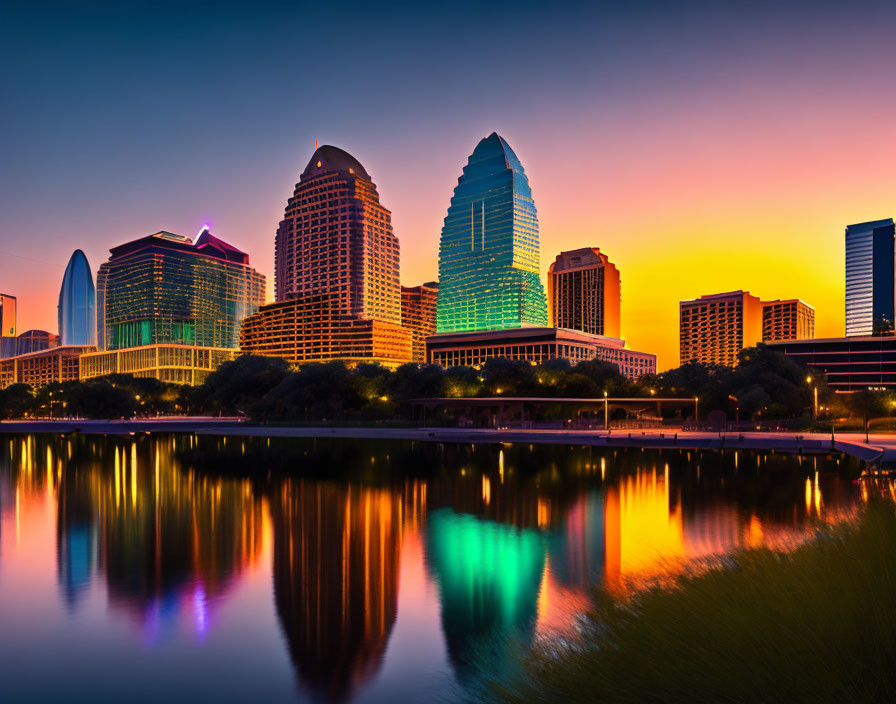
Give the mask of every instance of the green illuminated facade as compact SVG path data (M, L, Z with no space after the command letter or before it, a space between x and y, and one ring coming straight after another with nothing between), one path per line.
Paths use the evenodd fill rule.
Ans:
M111 249L111 258L101 266L97 276L97 323L99 344L109 350L160 344L178 344L220 348L238 348L240 321L258 310L265 297L265 277L250 267L248 255L213 236L205 228L195 242L184 236L166 232L160 232Z
M485 331L528 326L546 326L548 319L545 293L540 278L540 257L537 213L525 172L515 153L501 136L493 133L480 141L464 168L450 203L441 234L439 262L439 289L437 309L437 332Z

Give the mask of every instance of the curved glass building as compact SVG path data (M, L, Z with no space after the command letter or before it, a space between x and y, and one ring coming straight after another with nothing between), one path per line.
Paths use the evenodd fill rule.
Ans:
M72 255L65 271L59 297L58 310L58 320L60 344L65 346L78 345L96 345L96 295L93 277L87 258L79 248Z
M507 142L495 132L479 142L464 168L453 194L441 233L439 261L439 288L437 308L437 332L483 331L530 326L546 326L548 322L546 298L540 278L540 257L537 213L527 178L521 163Z

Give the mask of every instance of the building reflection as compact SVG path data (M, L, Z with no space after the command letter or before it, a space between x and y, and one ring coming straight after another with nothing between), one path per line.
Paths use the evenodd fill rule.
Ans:
M395 620L398 606L398 578L403 519L403 491L363 487L355 484L285 479L273 489L270 504L274 541L273 576L276 609L300 683L317 699L330 702L346 701L379 670Z
M490 668L499 666L509 640L528 642L534 633L537 604L546 552L538 530L518 528L464 514L446 508L429 513L425 538L427 563L438 583L441 600L441 621L450 659L457 675L462 681L475 675L480 663L487 662Z
M15 492L21 493L30 485L39 484L42 492L55 490L57 577L63 602L73 610L96 577L104 578L110 603L134 617L149 642L158 637L162 622L189 616L197 634L203 634L210 623L209 605L225 594L238 576L256 562L262 551L263 516L262 499L255 495L248 480L220 479L181 470L173 454L176 446L173 438L125 440L102 437L58 437L30 436L10 446L10 466L14 471Z
M56 535L57 557L57 576L64 601L70 610L74 609L88 589L98 566L99 546L95 498L99 492L99 472L65 471L59 473L57 496L57 524Z
M852 518L865 499L868 483L847 481L837 475L837 458L797 458L755 453L620 452L561 447L367 444L297 443L291 446L222 438L202 451L211 463L203 469L186 469L182 458L196 441L189 436L10 438L0 444L0 518L5 531L16 525L21 507L41 503L55 511L58 592L69 609L78 609L94 584L102 583L114 611L134 621L147 642L157 642L172 623L201 636L214 621L216 605L264 555L272 554L273 603L299 684L317 701L350 701L379 672L398 616L402 545L426 564L401 588L437 592L442 636L452 669L461 683L472 683L483 670L499 671L511 644L528 643L541 633L574 632L578 617L593 604L595 586L620 597L741 548L766 546L787 551L811 535L818 525ZM248 470L238 478L220 476L221 465L242 458ZM278 457L287 458L294 468L270 472Z
M103 546L103 563L110 601L136 615L142 621L147 640L154 640L161 626L183 612L191 613L196 632L201 635L208 629L211 608L240 574L251 567L261 554L263 542L263 502L253 491L249 480L223 479L180 469L172 455L175 449L174 439L156 441L113 448L112 472L106 471L97 496L97 510Z

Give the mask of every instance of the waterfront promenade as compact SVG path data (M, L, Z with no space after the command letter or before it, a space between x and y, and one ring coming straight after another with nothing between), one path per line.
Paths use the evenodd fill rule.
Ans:
M831 434L779 432L734 432L684 431L672 429L627 430L505 429L466 428L423 428L259 425L236 418L203 418L191 417L108 421L100 420L48 420L0 422L0 434L70 433L127 435L160 432L191 433L201 435L398 440L455 443L509 443L583 445L623 448L678 449L736 449L770 451L797 454L813 454L839 452L873 463L896 463L896 434L870 434L866 443L864 433L837 433L832 440Z

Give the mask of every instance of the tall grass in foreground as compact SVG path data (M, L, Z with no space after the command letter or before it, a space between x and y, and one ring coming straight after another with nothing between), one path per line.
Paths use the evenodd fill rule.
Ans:
M816 539L785 555L762 549L741 552L708 571L680 579L675 590L654 588L625 603L600 595L597 607L587 616L584 637L580 642L545 642L520 655L500 680L488 683L478 697L481 701L514 703L643 702L845 702L896 701L896 509L891 501L873 499L856 522L820 532Z

